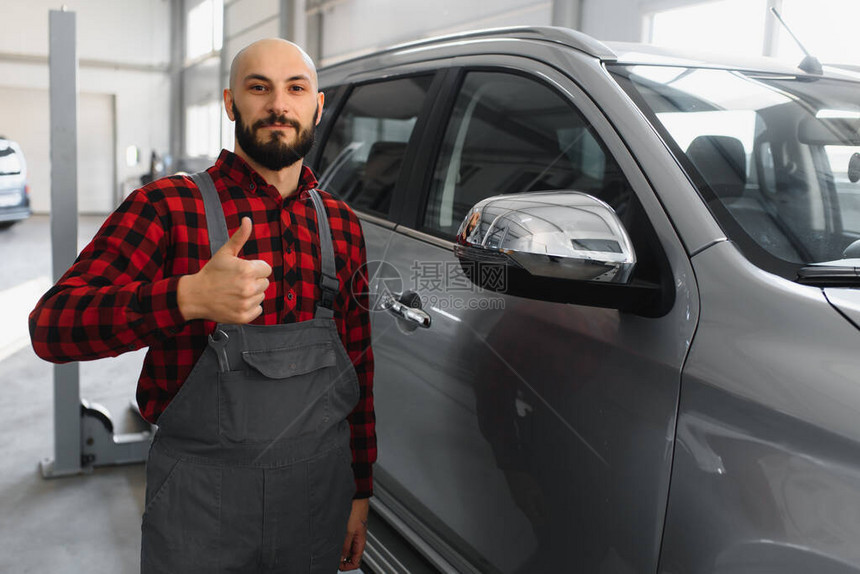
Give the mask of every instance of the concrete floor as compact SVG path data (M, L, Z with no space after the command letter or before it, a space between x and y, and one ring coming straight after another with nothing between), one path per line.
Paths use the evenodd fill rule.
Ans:
M0 572L12 574L41 573L74 574L129 574L139 572L140 518L143 511L145 477L143 464L98 468L88 475L43 480L38 466L41 459L54 456L53 431L53 367L37 357L30 346L26 318L41 294L51 285L50 223L48 216L35 216L0 232L0 372L0 386L5 400L0 401L0 508ZM144 352L140 351L119 357L80 364L81 397L108 407L117 432L139 432L142 422L129 410ZM82 216L79 220L79 249L93 236L104 217Z
M0 384L5 400L0 401L0 508L0 573L58 573L119 574L139 572L140 525L144 496L144 468L142 464L97 469L88 475L44 480L39 469L39 460L53 456L53 366L37 358L29 344L26 317L38 298L51 284L50 224L48 216L35 216L0 232L0 259L3 271L0 275ZM129 409L142 356L139 351L119 358L80 364L81 397L108 407L118 432L133 432L140 429ZM89 216L79 219L80 248L92 236L103 218Z

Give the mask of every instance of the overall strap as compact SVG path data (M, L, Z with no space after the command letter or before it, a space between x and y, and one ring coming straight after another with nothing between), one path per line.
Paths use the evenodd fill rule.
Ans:
M211 177L207 171L201 171L191 175L192 180L194 181L201 193L203 199L210 244L211 254L213 255L225 244L229 237L225 218L220 200Z
M334 301L340 289L340 284L336 274L336 269L333 245L328 218L322 199L316 189L310 189L309 194L314 204L317 214L318 228L320 240L321 260L321 272L320 279L321 299L316 308L315 318L332 318L334 314L333 309Z
M218 194L211 176L205 170L190 175L200 191L203 199L211 253L212 256L225 244L229 237L226 221ZM228 338L219 325L214 333L208 336L209 344L215 351L220 370L225 372L230 370L226 347Z
M320 278L321 300L317 306L315 317L330 318L334 316L333 305L340 288L340 284L336 274L336 270L333 245L327 214L323 205L322 198L316 190L310 189L309 193L317 213L318 226L320 239L321 259L321 274ZM205 170L191 175L192 179L199 189L203 198L210 243L210 248L213 255L229 238L226 222L220 200L210 175Z

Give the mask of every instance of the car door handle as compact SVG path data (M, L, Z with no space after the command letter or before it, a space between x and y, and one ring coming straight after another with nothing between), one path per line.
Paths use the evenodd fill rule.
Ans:
M403 319L409 323L424 328L429 328L431 325L431 316L420 308L413 307L404 303L390 294L385 294L381 302L382 308L399 318Z

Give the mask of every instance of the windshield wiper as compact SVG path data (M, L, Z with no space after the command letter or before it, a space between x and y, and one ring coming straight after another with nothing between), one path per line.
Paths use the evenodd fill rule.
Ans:
M812 285L822 287L851 287L860 286L860 267L848 266L819 266L813 265L801 267L797 273L797 282L806 285Z

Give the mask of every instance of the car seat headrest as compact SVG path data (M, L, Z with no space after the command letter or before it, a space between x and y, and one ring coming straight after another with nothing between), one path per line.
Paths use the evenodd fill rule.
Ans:
M713 191L722 199L733 199L742 195L746 182L746 156L742 142L737 138L728 136L710 135L697 136L690 144L686 153L688 157L699 171Z

